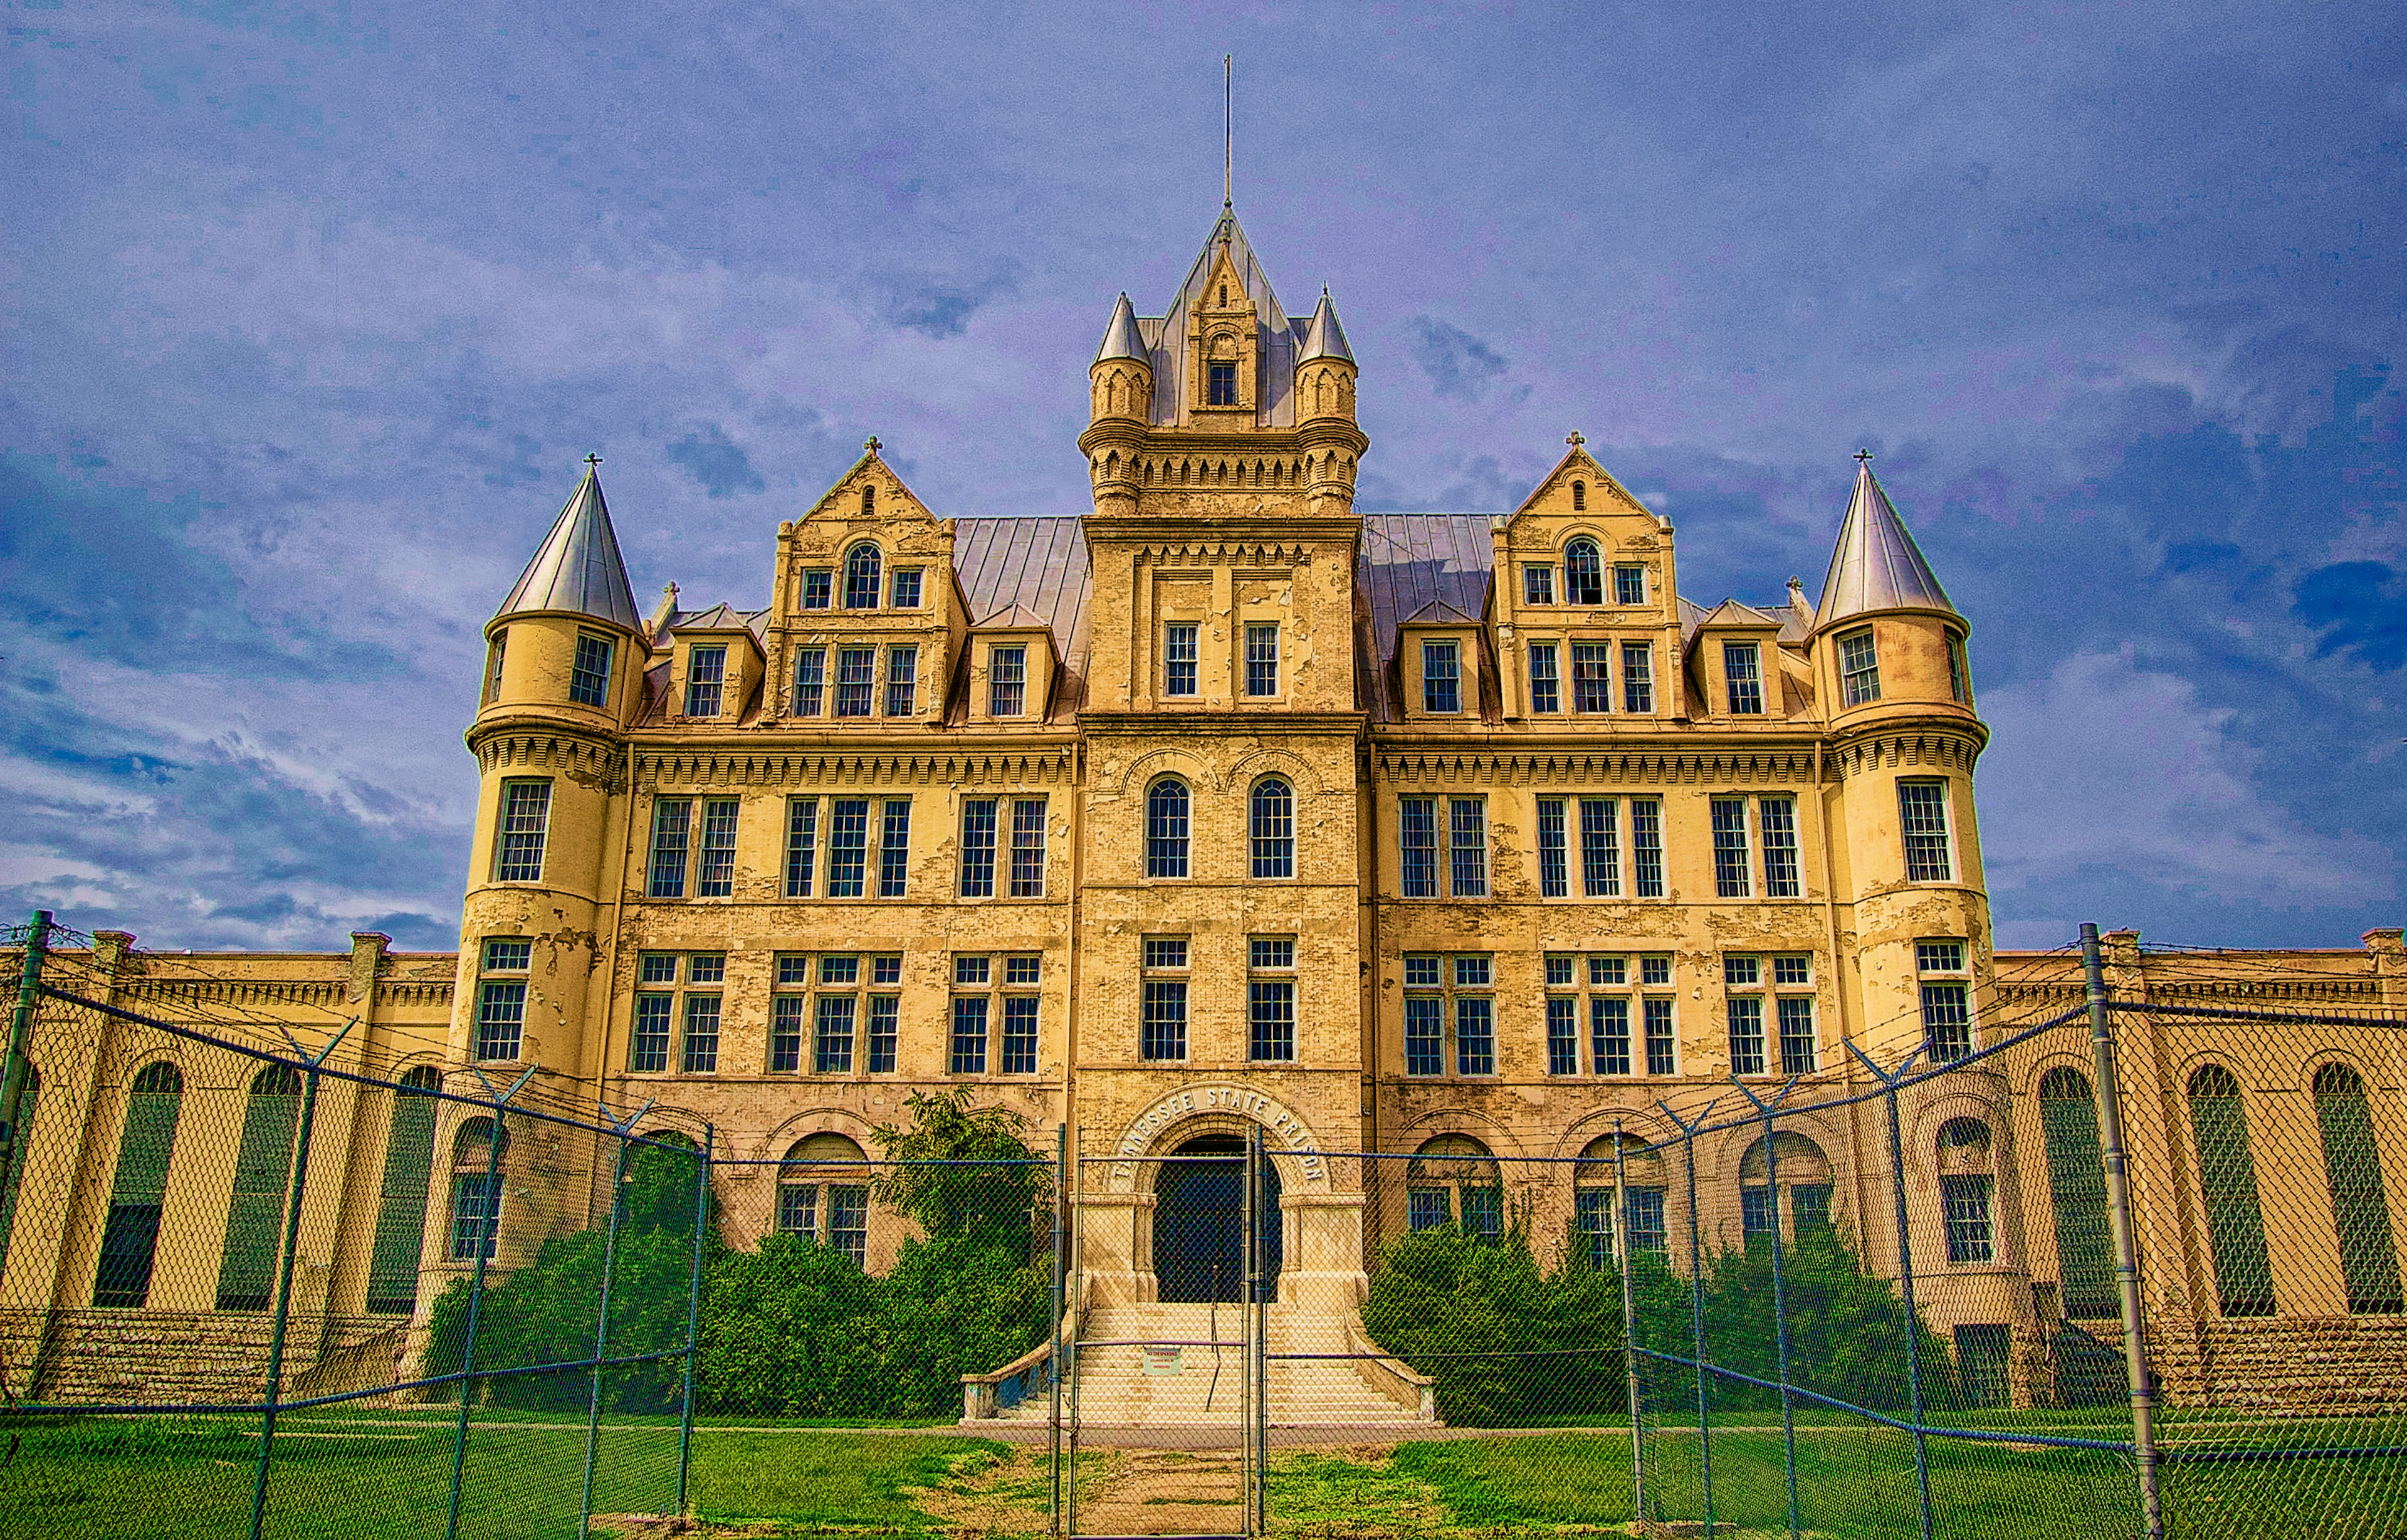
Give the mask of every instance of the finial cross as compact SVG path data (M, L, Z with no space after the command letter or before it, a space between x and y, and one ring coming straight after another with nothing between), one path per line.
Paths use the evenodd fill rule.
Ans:
M583 460L590 467L596 467L602 459L595 453L590 452Z
M1874 458L1873 453L1868 449L1860 449L1855 453L1854 458L1860 463L1867 463Z
M864 448L871 456L876 456L881 449L881 440L874 435L864 441Z
M1585 438L1583 434L1575 430L1567 436L1566 443L1576 448L1585 443Z

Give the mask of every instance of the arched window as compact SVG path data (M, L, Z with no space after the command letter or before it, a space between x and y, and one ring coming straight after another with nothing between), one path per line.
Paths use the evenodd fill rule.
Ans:
M1577 606L1598 606L1603 604L1601 555L1594 542L1584 537L1572 540L1565 550L1566 603Z
M843 604L847 609L876 608L879 602L881 577L881 553L876 545L864 542L853 548L846 556Z
M1407 1166L1407 1221L1414 1233L1459 1222L1462 1232L1476 1238L1494 1239L1503 1232L1503 1194L1500 1170L1488 1148L1477 1140L1461 1134L1444 1134L1424 1142Z
M2240 1084L2229 1070L2216 1063L2199 1068L2188 1079L2189 1111L2221 1312L2225 1317L2257 1317L2274 1315L2276 1305Z
M135 1077L129 1091L108 1212L98 1258L93 1303L96 1308L138 1308L148 1303L161 1215L178 1128L184 1080L175 1064L162 1060L148 1065Z
M1991 1131L1978 1119L1960 1117L1947 1119L1938 1131L1937 1154L1947 1262L1958 1265L1991 1263L1996 1258L1992 1202L1994 1188Z
M406 1072L394 1092L376 1228L373 1236L364 1306L370 1314L406 1315L414 1311L429 1195L439 1077L434 1067L421 1065Z
M21 1095L13 1138L13 1154L5 1177L0 1177L0 1297L5 1297L6 1265L18 1193L21 1189L38 1101L40 1079L36 1067L28 1062L26 1078Z
M1584 511L1586 507L1586 497L1587 488L1584 480L1574 480L1572 484L1573 507L1574 511Z
M2402 1310L2401 1285L2369 1103L2361 1077L2348 1065L2334 1062L2317 1069L2313 1085L2348 1305L2352 1314L2399 1313Z
M875 517L876 511L876 488L873 485L863 485L862 489L861 505L861 513L863 518Z
M1782 1238L1792 1242L1800 1235L1830 1228L1832 1198L1831 1165L1820 1147L1813 1139L1795 1133L1777 1132L1768 1158L1764 1139L1754 1140L1740 1161L1742 1236L1749 1244L1771 1237L1776 1228L1787 1232Z
M501 1133L497 1148L494 1119L478 1116L463 1122L454 1135L451 1162L450 1259L458 1262L491 1258L495 1252L508 1146L506 1131Z
M1173 777L1153 782L1147 796L1147 877L1186 878L1189 875L1189 793L1186 785Z
M1627 1200L1628 1245L1633 1252L1663 1253L1667 1248L1664 1205L1666 1188L1659 1153L1639 1137L1606 1134L1588 1143L1574 1168L1574 1253L1596 1269L1614 1266L1613 1195L1616 1180L1615 1144L1619 1139L1623 1185Z
M302 1089L301 1076L289 1065L270 1064L254 1076L248 1098L228 1211L216 1305L219 1310L263 1310L270 1305L280 1248Z
M2087 1077L2069 1066L2050 1069L2038 1083L2037 1097L2050 1182L2062 1313L2073 1319L2113 1318L2119 1314L2099 1121L2092 1086Z
M862 1149L856 1142L840 1134L823 1133L805 1137L791 1146L780 1164L776 1194L776 1230L822 1243L847 1255L857 1265L865 1266L870 1176Z
M1273 776L1257 782L1251 792L1249 817L1251 849L1251 876L1255 878L1291 878L1294 875L1294 832L1293 795L1288 781Z

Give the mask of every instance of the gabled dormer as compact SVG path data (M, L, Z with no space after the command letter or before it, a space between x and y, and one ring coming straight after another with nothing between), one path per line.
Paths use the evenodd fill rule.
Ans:
M1216 247L1187 325L1189 364L1183 384L1189 421L1205 431L1239 431L1253 426L1264 392L1261 364L1260 312L1236 265L1230 237L1224 235Z
M976 622L968 639L968 665L963 715L968 722L983 725L1040 725L1049 720L1061 662L1052 630L1045 618L1015 603Z
M1444 601L1434 599L1399 623L1397 667L1404 720L1435 724L1462 724L1492 719L1482 640L1485 628L1480 620Z
M1697 703L1695 716L1735 726L1786 721L1791 709L1781 646L1784 617L1729 599L1703 615L1693 628L1688 645L1688 666Z
M722 603L701 611L673 615L654 645L667 651L669 669L667 689L657 716L680 724L722 725L743 721L759 708L765 674L760 629L766 616L738 611Z

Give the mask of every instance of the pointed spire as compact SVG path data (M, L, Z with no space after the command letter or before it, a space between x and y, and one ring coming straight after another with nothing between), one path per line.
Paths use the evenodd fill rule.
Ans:
M605 620L633 632L638 629L639 618L598 479L598 457L589 456L585 475L561 511L546 537L494 617L546 611L579 613Z
M1907 528L1870 469L1870 452L1859 452L1857 483L1839 535L1815 621L1816 631L1856 615L1887 609L1917 608L1958 614Z
M1145 345L1132 306L1127 294L1122 291L1116 304L1094 362L1100 363L1112 359L1129 359L1147 364L1150 367L1152 361L1150 351Z
M1317 307L1310 321L1303 345L1297 360L1299 365L1321 358L1336 359L1351 364L1355 362L1328 289L1324 286Z

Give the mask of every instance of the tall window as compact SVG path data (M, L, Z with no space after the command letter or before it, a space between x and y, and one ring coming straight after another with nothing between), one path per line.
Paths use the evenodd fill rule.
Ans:
M840 648L837 653L833 715L839 718L865 718L870 716L874 698L876 656L874 648Z
M1588 1143L1575 1170L1574 1232L1581 1245L1578 1252L1591 1268L1605 1270L1616 1265L1613 1201L1616 1184L1615 1134L1606 1134ZM1665 1253L1669 1243L1664 1215L1665 1190L1660 1156L1639 1138L1620 1135L1622 1188L1627 1200L1627 1246L1631 1252Z
M1450 799L1448 833L1450 891L1455 898L1488 896L1488 880L1486 804L1480 797L1459 797Z
M1946 646L1951 698L1958 704L1971 705L1972 697L1964 639L1952 632L1947 637Z
M1041 898L1045 892L1047 800L1041 797L1017 799L1014 804L1011 841L1010 894L1014 899Z
M1164 695L1176 697L1190 697L1198 694L1197 649L1198 626L1192 623L1174 622L1166 626L1164 656L1165 661Z
M817 717L821 713L824 699L826 651L825 647L805 647L796 649L793 655L792 715L799 717Z
M1794 798L1785 796L1766 796L1758 801L1759 826L1761 838L1765 897L1773 898L1794 898L1802 895L1798 839Z
M1574 480L1572 485L1573 507L1574 511L1584 511L1586 507L1586 482L1579 480Z
M178 1130L184 1079L174 1063L159 1060L140 1070L130 1084L108 1211L97 1261L93 1305L101 1308L139 1308L147 1304L164 1196Z
M454 1262L491 1260L495 1253L500 1212L504 1193L507 1144L506 1134L497 1134L493 1118L478 1117L463 1121L454 1136L450 1177L451 1197L449 1256Z
M2402 1311L2401 1282L2369 1103L2362 1077L2346 1064L2333 1062L2319 1067L2312 1082L2348 1308L2354 1314L2394 1314Z
M656 798L648 863L648 896L656 899L681 898L685 895L692 809L691 798Z
M1767 1073L1764 1012L1760 959L1753 956L1726 956L1724 962L1730 1073L1734 1076L1761 1076Z
M1453 1223L1475 1239L1493 1240L1502 1236L1504 1226L1503 1182L1497 1164L1485 1145L1463 1134L1442 1134L1424 1143L1407 1165L1407 1223L1414 1232L1441 1228Z
M1617 606L1631 607L1644 606L1646 602L1645 567L1642 564L1616 564L1614 569L1615 590L1615 602Z
M918 647L913 644L890 646L888 652L886 715L890 718L908 718L916 713L917 654Z
M777 1233L821 1244L849 1259L857 1266L865 1266L871 1169L860 1146L841 1134L817 1134L794 1142L780 1162L777 1176L776 1226Z
M1248 997L1249 1059L1255 1062L1289 1062L1295 1059L1295 936L1254 936L1248 940Z
M723 645L697 646L689 649L684 714L689 717L716 717L720 715L725 677L726 649Z
M1453 1071L1460 1076L1482 1077L1496 1074L1492 954L1484 953L1445 954L1408 954L1403 958L1406 1021L1406 1072L1411 1075L1432 1076L1446 1073L1445 1039L1450 1028L1454 1040Z
M1565 897L1569 891L1565 802L1561 797L1536 799L1537 842L1540 892L1542 897Z
M990 653L990 715L999 718L1021 716L1025 709L1026 648L1022 646L994 647Z
M1761 714L1764 708L1759 648L1758 643L1725 641L1722 648L1730 713L1734 715Z
M269 1308L277 1272L302 1089L301 1075L288 1065L270 1064L254 1076L247 1100L228 1209L216 1299L218 1310L255 1311Z
M1750 865L1745 799L1742 797L1712 798L1710 809L1717 897L1743 898L1750 896Z
M1531 642L1529 646L1529 683L1531 712L1541 714L1553 714L1560 711L1560 668L1558 644L1552 641Z
M1771 1055L1775 1048L1777 1072L1786 1076L1811 1074L1817 1069L1817 1047L1810 953L1785 953L1763 955L1728 954L1723 958L1733 1075L1771 1074L1775 1064ZM1767 1038L1767 1028L1776 1032L1776 1037Z
M1973 1118L1953 1118L1939 1129L1937 1147L1944 1232L1948 1262L1954 1265L1986 1264L1995 1260L1992 1200L1991 1139L1987 1125Z
M819 810L819 800L815 797L801 797L789 800L785 893L789 898L812 896L815 885Z
M614 642L609 637L591 632L579 631L571 674L569 695L572 702L598 707L606 707Z
M864 893L870 802L866 798L833 798L831 803L826 857L827 871L826 892L830 898L858 898Z
M715 953L691 955L688 964L689 981L701 988L689 991L684 997L678 1069L685 1074L716 1073L722 1016L722 996L719 991L724 981L724 955Z
M1403 897L1438 897L1436 801L1431 798L1407 796L1399 800L1400 878Z
M1185 783L1172 777L1155 781L1148 790L1147 799L1147 877L1153 877L1185 878L1189 874L1189 794Z
M1652 655L1651 644L1623 642L1621 649L1624 710L1632 714L1650 714L1654 709Z
M1584 797L1579 801L1582 883L1584 897L1619 897L1622 890L1617 799L1607 797Z
M1969 994L1970 986L1966 944L1959 940L1939 939L1916 942L1916 957L1926 1045L1932 1062L1950 1062L1968 1057L1973 1048Z
M727 897L733 894L736 831L739 802L733 798L704 799L700 847L697 863L695 891L698 897Z
M1004 1075L1033 1075L1037 1068L1039 998L1037 990L1042 978L1042 958L1032 953L1001 957L957 955L954 960L955 1073L984 1073L988 1025L1000 1020L1002 1030L998 1071Z
M919 606L923 568L916 567L893 568L890 580L890 606L898 609L915 609Z
M1776 1231L1785 1230L1789 1240L1811 1231L1827 1229L1831 1221L1832 1181L1830 1164L1818 1144L1804 1135L1785 1131L1773 1134L1768 1153L1765 1140L1758 1138L1740 1162L1743 1236L1747 1243L1769 1239Z
M2276 1304L2241 1089L2232 1072L2219 1064L2206 1064L2191 1075L2187 1087L2191 1122L2221 1314L2227 1317L2261 1317L2275 1314Z
M863 543L853 548L845 557L843 604L847 609L876 608L879 600L882 558L878 548L873 544Z
M1275 623L1248 623L1246 627L1246 692L1249 697L1263 698L1275 697L1279 692L1278 626Z
M503 684L506 654L506 628L495 633L489 646L483 703L489 705L498 699Z
M498 844L495 856L494 880L504 882L535 882L542 878L551 784L548 780L513 780L502 782Z
M1234 362L1210 362L1207 365L1207 388L1208 405L1217 407L1232 407L1238 405L1236 374L1237 367Z
M1873 633L1868 626L1844 635L1838 638L1843 703L1850 706L1876 702L1882 697L1876 650Z
M1554 603L1554 569L1549 563L1529 563L1524 565L1524 603L1532 606L1548 606Z
M955 1075L982 1075L987 1071L991 1015L992 958L986 956L956 956L953 960L954 969L948 1073Z
M1451 640L1425 640L1421 646L1424 711L1433 714L1458 714L1461 708L1459 643Z
M512 1062L520 1056L531 963L531 940L491 937L482 944L474 1055L480 1062Z
M717 952L686 954L648 952L639 955L629 1068L634 1073L662 1073L670 1068L672 1039L681 1020L683 1036L677 1047L677 1063L682 1073L711 1073L716 1071L725 974L725 954ZM681 971L688 988L681 999L676 990Z
M962 805L961 897L991 897L995 891L998 801L990 798L965 799Z
M1551 953L1543 959L1547 994L1548 1074L1570 1077L1581 1073L1582 1028L1585 1024L1588 1069L1597 1076L1617 1077L1644 1073L1671 1074L1674 1048L1672 1041L1669 956L1649 956L1635 960L1621 954L1577 956ZM1632 1030L1643 1023L1644 1059Z
M1945 882L1953 879L1946 815L1946 782L1938 780L1899 781L1901 821L1908 881Z
M415 1306L430 1185L440 1074L423 1064L406 1071L394 1093L363 1306L369 1314L408 1315Z
M1610 710L1610 645L1602 643L1574 643L1571 648L1573 669L1573 708L1578 714L1603 714Z
M900 955L781 954L776 959L767 1063L773 1073L790 1073L803 1066L805 1038L809 1038L811 1074L848 1075L856 1068L856 1048L865 1021L866 1033L865 1067L870 1074L891 1074L896 1066L902 960Z
M1602 569L1599 550L1594 542L1584 537L1573 540L1565 549L1565 576L1566 602L1572 606L1601 606L1603 603Z
M2088 1078L2070 1066L2057 1066L2041 1077L2037 1096L2050 1184L2063 1314L2073 1319L2114 1318L2119 1310L2107 1210L2104 1169L2094 1093Z
M890 898L904 896L907 882L911 806L908 798L888 799L884 804L879 855L879 896Z
M1257 879L1291 878L1294 875L1294 796L1287 780L1272 776L1255 783L1250 796L1249 823L1252 877Z
M1139 1058L1148 1061L1178 1061L1187 1058L1189 946L1186 937L1146 936L1141 941L1141 984L1142 993Z

